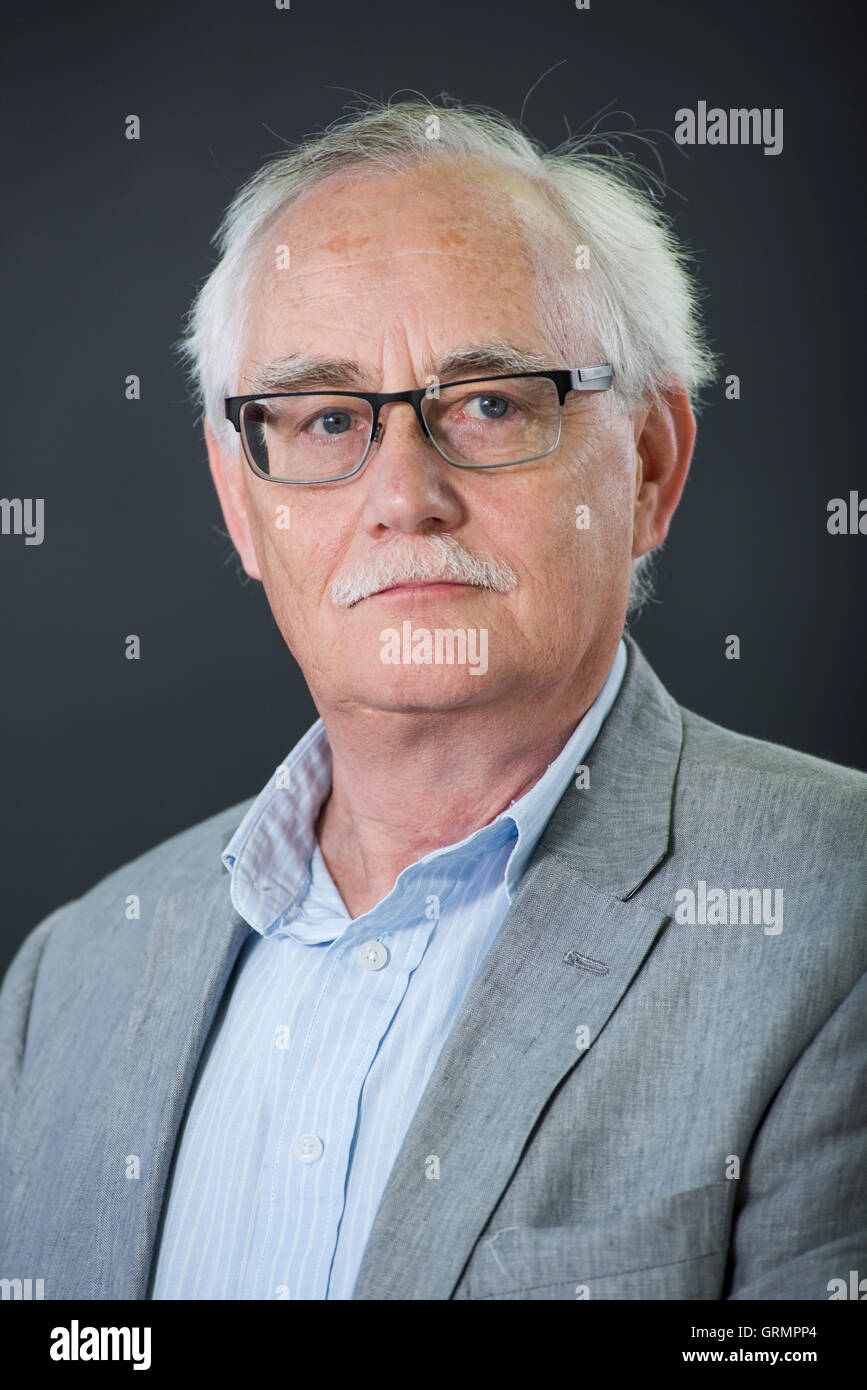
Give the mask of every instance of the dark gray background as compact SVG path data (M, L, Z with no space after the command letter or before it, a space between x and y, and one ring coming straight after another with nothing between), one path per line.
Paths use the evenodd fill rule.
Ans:
M525 103L525 128L550 146L609 106L600 128L649 132L659 149L677 229L698 254L713 345L742 383L742 400L725 402L721 384L708 392L690 479L660 567L659 598L634 628L638 640L677 700L726 726L864 769L864 537L827 534L827 500L867 484L860 427L864 363L856 295L863 269L862 70L854 6L750 0L717 5L598 0L584 13L566 0L417 7L296 0L284 12L262 3L88 8L80 17L44 6L5 24L3 286L5 332L2 496L45 498L46 539L41 547L0 535L2 577L4 902L0 971L26 932L46 913L165 837L256 791L316 714L257 584L245 581L225 536L199 430L172 347L194 288L214 264L209 241L230 195L267 155L336 119L352 92L388 97L407 89L492 105L517 118L532 84L556 64ZM784 107L784 152L770 158L758 147L677 148L672 138L676 108L697 105ZM124 400L126 374L142 376L143 400ZM742 660L724 660L725 634L741 635ZM142 660L124 659L125 634L141 635ZM142 141L124 139L125 115L142 117Z

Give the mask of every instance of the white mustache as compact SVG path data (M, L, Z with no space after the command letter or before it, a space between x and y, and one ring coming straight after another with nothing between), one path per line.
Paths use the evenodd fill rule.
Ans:
M475 556L453 537L448 535L432 535L415 539L401 538L389 543L387 548L359 564L347 574L332 583L330 594L333 604L349 608L371 595L398 584L415 581L433 582L445 580L505 592L518 584L517 574L508 563L485 556Z

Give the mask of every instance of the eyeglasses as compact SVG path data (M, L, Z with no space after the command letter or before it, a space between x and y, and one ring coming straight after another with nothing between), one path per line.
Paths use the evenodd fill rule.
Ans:
M307 485L337 481L353 476L361 469L372 447L380 442L384 428L378 416L383 405L401 401L412 405L423 432L446 461L458 468L479 469L506 467L544 457L558 447L561 431L562 406L568 392L607 391L613 384L613 367L608 365L530 372L457 381L402 392L374 393L340 391L286 392L238 396L225 399L226 417L241 436L244 453L254 474L268 481Z

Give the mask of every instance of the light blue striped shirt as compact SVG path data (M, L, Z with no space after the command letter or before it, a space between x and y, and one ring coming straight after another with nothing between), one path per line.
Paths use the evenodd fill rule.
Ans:
M458 843L432 851L400 872L390 893L361 917L350 918L316 843L315 825L331 784L331 751L321 719L301 739L250 809L221 857L231 874L232 904L252 928L220 1006L191 1094L169 1192L152 1293L154 1299L349 1299L380 1199L399 1148L474 974L502 924L525 868L548 820L590 748L619 691L628 658L622 640L606 683L560 753L535 785L496 818Z

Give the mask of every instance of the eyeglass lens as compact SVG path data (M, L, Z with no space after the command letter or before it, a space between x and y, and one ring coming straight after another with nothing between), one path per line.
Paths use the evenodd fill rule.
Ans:
M515 378L441 385L423 398L421 409L427 427L440 452L454 464L475 467L494 467L538 458L551 451L559 441L560 406L557 388L551 378ZM322 394L264 398L244 404L241 413L242 434L248 455L260 472L273 479L291 481L329 481L353 472L363 458L371 437L373 409L363 398Z

